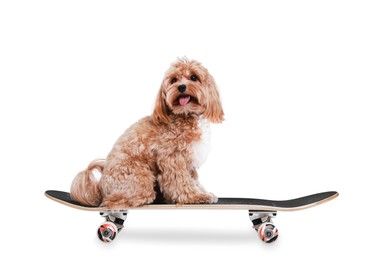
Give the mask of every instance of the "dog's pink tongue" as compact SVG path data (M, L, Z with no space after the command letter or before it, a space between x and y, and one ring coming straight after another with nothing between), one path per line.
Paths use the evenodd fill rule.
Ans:
M181 106L185 106L189 101L190 100L190 96L183 96L179 98L179 103Z

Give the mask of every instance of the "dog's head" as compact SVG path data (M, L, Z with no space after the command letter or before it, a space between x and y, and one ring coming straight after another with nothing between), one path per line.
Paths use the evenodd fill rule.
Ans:
M206 69L199 62L182 58L173 63L166 73L157 96L155 107L153 115L153 120L155 124L166 123L170 122L170 115L186 115L190 114L203 115L203 117L214 123L221 123L224 115L217 86L213 78Z

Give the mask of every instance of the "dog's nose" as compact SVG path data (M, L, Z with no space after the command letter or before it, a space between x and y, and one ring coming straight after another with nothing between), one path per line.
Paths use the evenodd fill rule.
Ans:
M184 85L179 85L178 87L178 91L182 93L184 93L186 90L186 86Z

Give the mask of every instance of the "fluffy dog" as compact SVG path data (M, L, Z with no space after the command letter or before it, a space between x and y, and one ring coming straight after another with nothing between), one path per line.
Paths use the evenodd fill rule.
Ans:
M90 163L87 169L77 175L73 181L71 188L71 197L81 204L93 206L103 206L113 209L135 207L153 202L159 195L167 203L187 204L202 203L214 203L218 200L215 195L207 192L199 182L197 170L205 160L208 152L209 123L222 123L224 115L217 86L213 78L209 73L199 62L182 58L172 64L166 73L157 96L154 110L152 115L143 118L129 128L125 132L117 141L105 160L96 160ZM99 182L94 176L92 172L95 168L102 173Z

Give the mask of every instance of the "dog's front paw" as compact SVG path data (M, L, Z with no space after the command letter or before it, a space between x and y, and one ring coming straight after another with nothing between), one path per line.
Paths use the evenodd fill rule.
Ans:
M210 204L217 203L218 199L214 194L210 193L206 193L204 194L200 194L189 198L187 203L185 204Z

